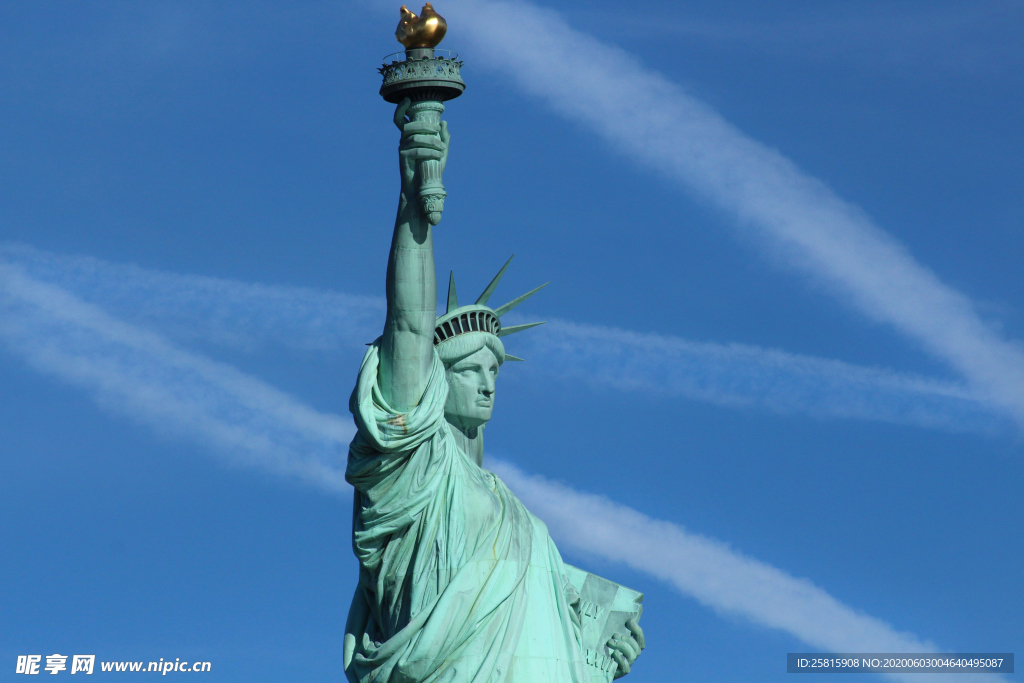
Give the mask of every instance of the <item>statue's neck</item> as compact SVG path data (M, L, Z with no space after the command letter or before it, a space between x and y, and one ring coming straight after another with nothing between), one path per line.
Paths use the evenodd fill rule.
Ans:
M467 455L473 461L480 466L482 466L483 456L483 426L468 429L464 429L450 422L452 434L457 444Z

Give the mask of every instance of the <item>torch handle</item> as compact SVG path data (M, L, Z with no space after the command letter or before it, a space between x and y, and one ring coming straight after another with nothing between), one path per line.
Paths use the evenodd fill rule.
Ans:
M419 196L422 209L431 225L437 225L441 220L446 194L442 181L443 168L441 162L436 160L423 160L418 163L418 173L420 181ZM444 110L444 106L440 101L430 100L422 100L414 103L407 112L412 122L428 122L439 127L441 114Z

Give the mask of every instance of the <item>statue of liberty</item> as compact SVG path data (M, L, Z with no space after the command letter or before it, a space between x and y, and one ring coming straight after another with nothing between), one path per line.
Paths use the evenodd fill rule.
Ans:
M343 666L350 683L603 683L626 674L644 646L638 594L565 564L546 528L483 463L483 429L494 409L496 380L504 361L521 360L506 353L502 338L540 323L503 327L500 317L541 288L494 309L487 307L508 262L472 305L459 305L453 275L449 284L446 313L438 318L432 230L440 219L444 196L440 180L448 157L450 137L439 100L400 98L393 118L402 135L399 147L400 195L386 276L387 311L383 334L367 350L349 406L359 430L350 447L346 478L354 487L353 545L361 570L346 625ZM426 21L438 17L428 3L418 18L404 8L398 36L421 30ZM437 37L425 55L407 51L407 60L432 59Z

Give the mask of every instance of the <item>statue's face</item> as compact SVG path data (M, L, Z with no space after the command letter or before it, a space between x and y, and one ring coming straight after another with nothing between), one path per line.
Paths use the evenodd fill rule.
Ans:
M484 424L490 419L494 405L495 383L499 366L497 359L491 351L485 347L447 368L447 378L449 391L445 408L445 416L448 421L463 429L471 429Z

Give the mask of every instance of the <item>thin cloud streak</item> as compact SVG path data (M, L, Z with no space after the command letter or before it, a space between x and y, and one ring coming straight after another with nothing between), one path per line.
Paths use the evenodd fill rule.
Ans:
M959 432L969 431L992 434L1009 427L976 393L954 383L748 345L696 342L673 337L555 320L517 343L516 351L542 367L536 371L578 382L659 396L679 396L729 408L760 408L783 414L801 414L821 418L856 418Z
M705 103L693 97L659 73L643 65L635 56L573 29L560 15L527 2L448 0L448 19L462 28L462 39L470 43L478 64L490 66L506 75L519 89L546 102L555 112L601 136L612 149L673 179L734 217L744 236L798 269L824 282L871 319L888 323L955 369L1017 421L1024 425L1024 351L1019 344L1005 339L981 320L970 298L944 284L858 208L840 198L822 182L806 174L782 154L746 136ZM516 22L494 22L494 16L516 16Z
M524 473L510 463L490 458L487 465L498 474L535 515L543 520L562 548L621 563L660 579L713 610L742 617L754 623L786 632L810 646L826 652L939 652L937 646L908 633L898 632L889 624L851 608L807 580L794 577L770 565L737 552L723 542L690 532L678 525L651 517L599 495L583 493L564 485ZM911 682L948 680L941 675L917 674L887 675L891 680ZM964 681L989 681L991 674L965 675Z
M203 276L187 275L141 268L133 265L114 264L86 256L63 256L17 244L0 244L0 262L14 263L36 280L54 284L126 320L155 329L181 342L210 342L235 349L252 350L270 345L302 351L330 352L359 347L379 335L385 309L384 298L345 294L295 286L271 286Z
M552 320L549 324L515 337L515 352L531 361L516 368L516 373L543 380L568 381L616 391L642 392L701 401L732 409L766 409L777 413L810 415L819 418L866 419L957 432L998 433L1010 426L976 393L954 383L746 345L698 342L667 336ZM181 343L210 342L235 349L256 350L270 346L302 352L361 354L365 342L377 337L384 314L384 300L299 287L271 286L149 270L127 265L117 265L86 257L59 256L26 247L0 244L0 261L17 265L36 280L53 283L131 323L155 329Z
M235 463L304 482L347 498L351 491L343 479L344 445L354 433L350 421L319 411L232 367L183 350L156 333L126 323L56 286L34 280L16 265L0 262L0 342L39 371L90 392L98 404L161 432L188 439ZM669 522L654 520L625 506L523 473L500 460L492 466L569 549L626 564L669 583L708 606L790 634L815 648L854 651L931 651L935 647L843 605L822 590L759 561L745 557L717 541L693 534ZM904 680L929 680L919 674Z
M39 371L89 391L100 405L129 417L157 431L198 441L229 457L232 462L298 478L334 491L348 490L338 464L344 462L345 446L355 430L349 421L333 415L320 413L265 383L230 366L178 348L159 334L122 322L56 286L33 280L16 266L0 263L0 342Z

